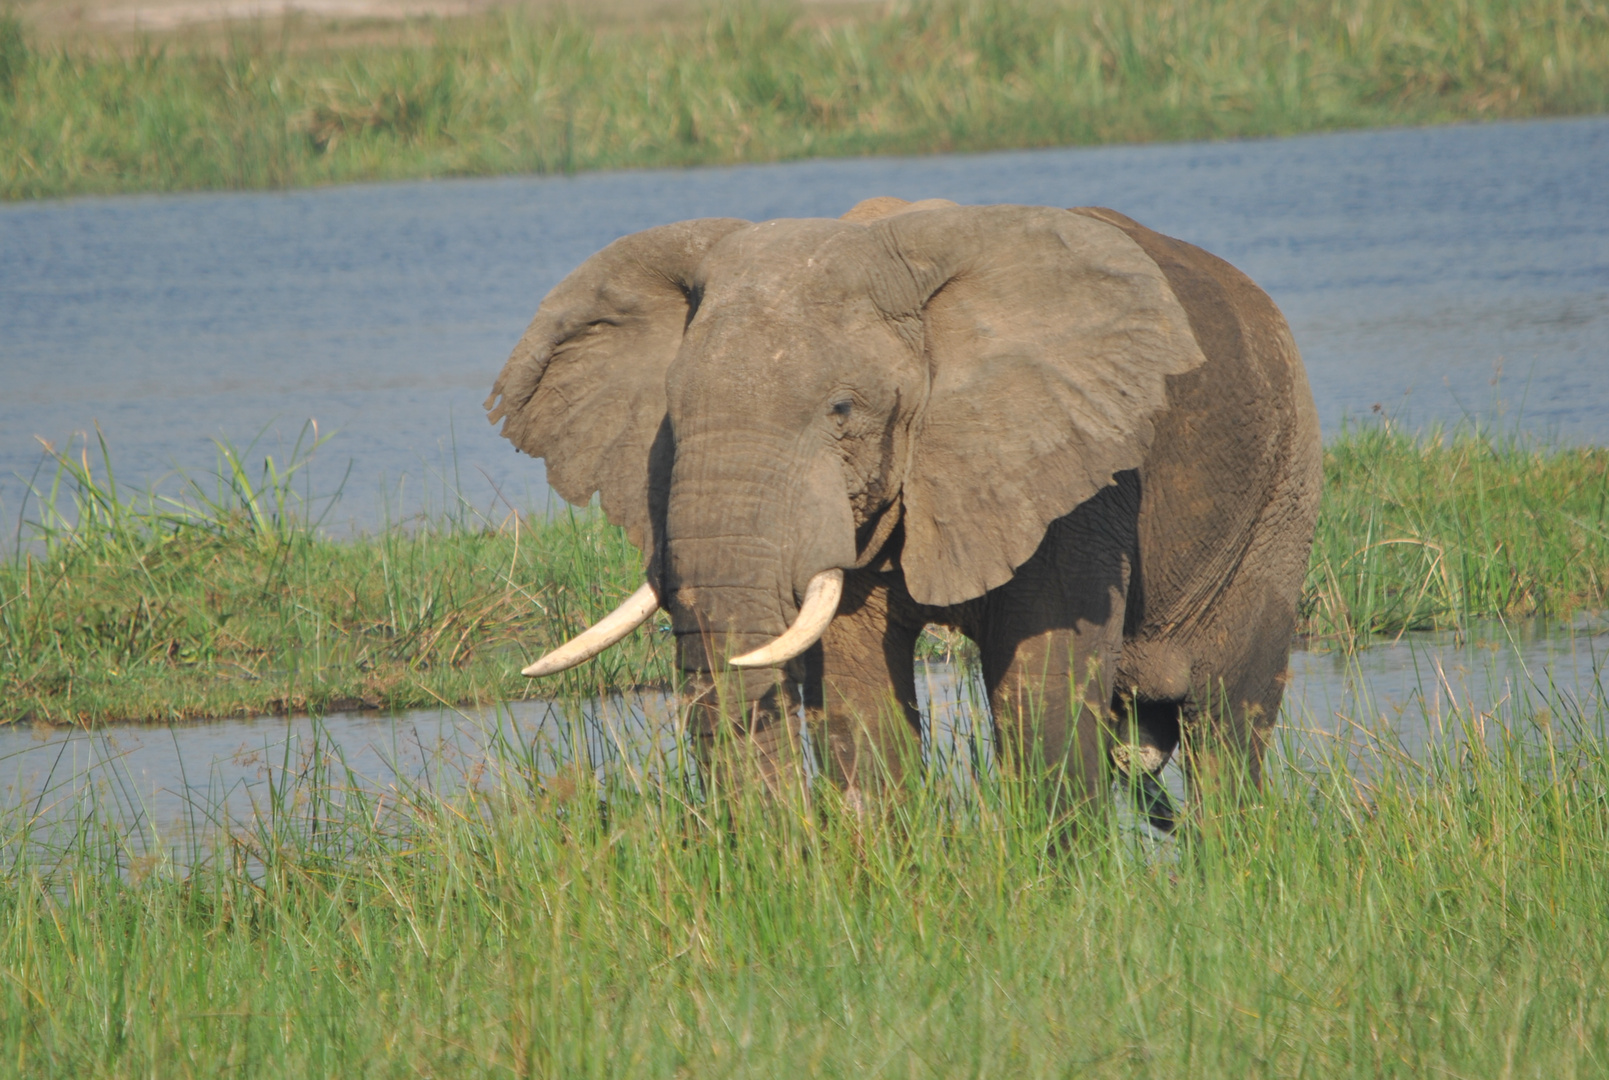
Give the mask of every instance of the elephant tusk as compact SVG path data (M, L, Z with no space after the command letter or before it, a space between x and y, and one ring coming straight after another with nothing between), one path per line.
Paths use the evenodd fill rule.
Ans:
M743 668L775 667L799 655L819 640L836 614L843 590L844 572L840 569L832 569L815 574L808 583L804 599L796 619L786 631L767 645L730 660L731 665Z
M521 673L528 677L540 677L567 670L599 654L625 637L633 630L648 620L659 607L659 601L652 585L646 583L616 609L598 622L560 647L553 650L523 669Z

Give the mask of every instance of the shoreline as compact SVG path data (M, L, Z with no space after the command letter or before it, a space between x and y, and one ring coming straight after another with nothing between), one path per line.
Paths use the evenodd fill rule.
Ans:
M1247 138L1489 120L1596 115L1609 111L1609 22L1571 23L1541 0L1488 0L1452 20L1420 0L1391 0L1368 18L1346 19L1313 0L1300 0L1281 18L1241 0L1192 7L1155 27L1113 0L1075 6L1018 2L977 9L958 3L887 8L877 5L648 5L636 19L543 6L503 9L452 19L353 22L353 33L300 20L226 27L218 37L38 40L17 16L0 16L0 200L137 192L307 188L342 183L470 176L544 175L649 168Z

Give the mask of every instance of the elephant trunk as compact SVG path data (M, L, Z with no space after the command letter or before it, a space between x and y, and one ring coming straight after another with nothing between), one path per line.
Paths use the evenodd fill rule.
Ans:
M818 638L836 609L842 568L852 565L855 555L853 514L834 460L800 460L782 447L754 446L729 435L679 444L667 504L661 577L662 593L677 639L679 664L692 683L713 686L715 672L731 671L725 692L749 705L768 697L778 685L799 682L804 669L790 640L780 649L769 648L796 623ZM737 668L728 667L735 657L749 662Z

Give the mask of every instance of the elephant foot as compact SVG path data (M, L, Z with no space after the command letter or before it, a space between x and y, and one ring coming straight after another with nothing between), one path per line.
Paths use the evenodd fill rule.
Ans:
M1171 833L1177 824L1178 812L1174 800L1160 780L1160 773L1171 758L1171 753L1158 746L1143 733L1137 742L1118 742L1110 748L1112 762L1134 798L1136 809L1145 816L1152 827L1163 833Z
M1154 776L1161 772L1171 758L1171 752L1158 747L1142 733L1140 741L1129 743L1117 743L1111 749L1111 756L1114 764L1123 775L1128 776L1136 772Z
M1178 824L1178 810L1171 795L1156 776L1150 773L1143 773L1134 788L1134 794L1137 810L1145 816L1152 827L1162 833L1171 834Z

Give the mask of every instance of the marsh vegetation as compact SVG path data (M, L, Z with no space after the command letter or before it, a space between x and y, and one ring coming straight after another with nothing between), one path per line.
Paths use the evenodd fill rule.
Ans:
M1609 11L1600 0L1361 0L1339 5L1317 0L1180 2L1138 6L1111 0L942 0L825 9L774 3L717 3L705 8L668 8L642 18L521 9L414 24L406 34L356 35L298 20L242 26L220 38L34 39L16 17L0 15L0 196L12 199L77 193L298 186L348 181L783 160L804 157L1255 136L1370 126L1602 112L1609 104Z
M450 784L441 766L375 784L325 739L264 761L248 817L199 795L179 836L128 826L112 769L7 800L0 821L0 1052L21 1075L292 1075L1046 1075L1584 1075L1605 1067L1609 949L1597 928L1609 899L1609 702L1540 684L1480 704L1448 698L1412 754L1365 709L1338 740L1287 727L1257 804L1231 807L1207 791L1176 838L1163 840L1114 803L1071 822L1048 818L1033 774L932 768L871 814L848 812L819 787L764 800L701 789L675 731L632 754L595 754L579 724L543 742L490 729ZM636 551L596 515L460 514L339 542L320 532L317 506L296 497L300 468L222 447L216 474L168 497L120 493L107 460L77 446L55 458L18 555L0 568L6 718L75 721L494 699L526 692L516 666L610 607L641 580ZM1412 628L1602 607L1609 552L1609 450L1539 446L1470 429L1414 435L1377 424L1348 429L1326 449L1327 492L1305 602L1307 633L1342 649ZM663 635L644 632L545 690L565 717L607 689L668 678Z

